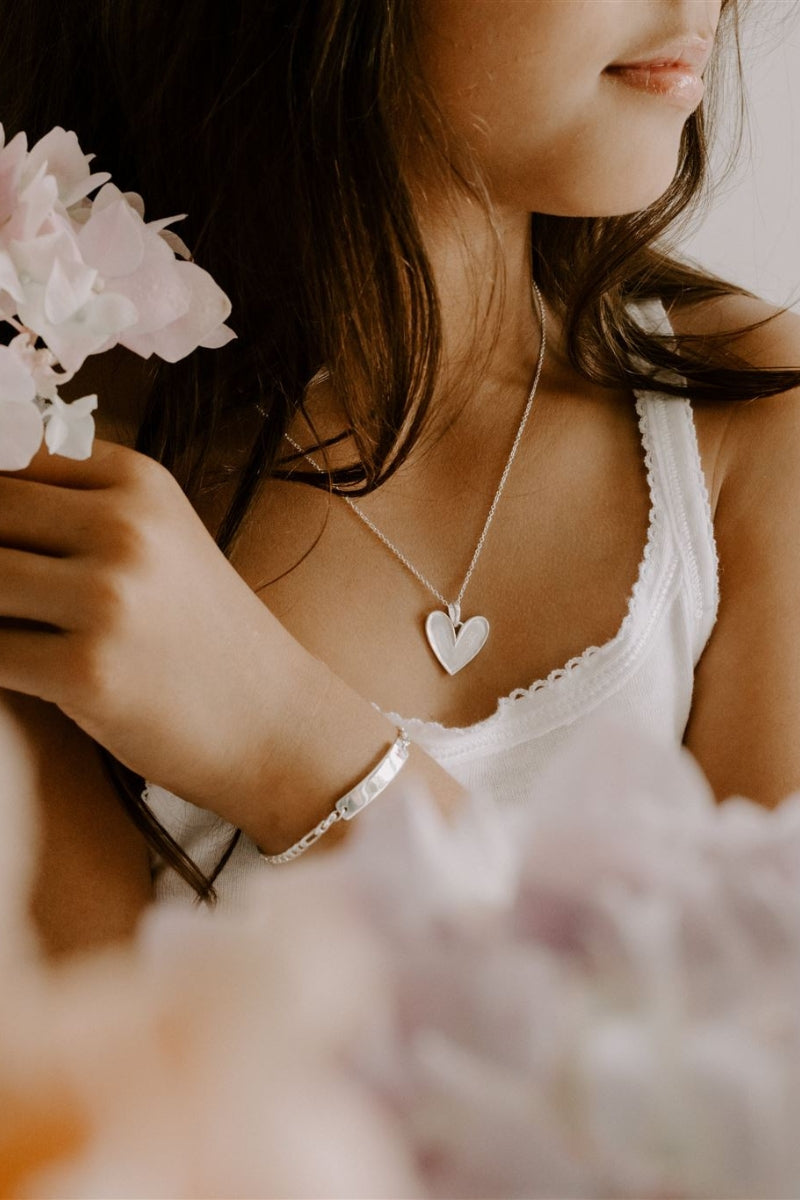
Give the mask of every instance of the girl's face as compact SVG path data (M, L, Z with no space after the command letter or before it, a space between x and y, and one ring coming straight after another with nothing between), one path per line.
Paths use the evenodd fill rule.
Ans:
M668 187L676 173L682 128L702 97L690 75L701 75L710 54L722 0L419 0L422 70L455 133L468 142L484 171L497 205L568 216L605 216L637 211L654 202ZM611 65L678 60L689 64L673 90L664 69L623 75L609 69Z

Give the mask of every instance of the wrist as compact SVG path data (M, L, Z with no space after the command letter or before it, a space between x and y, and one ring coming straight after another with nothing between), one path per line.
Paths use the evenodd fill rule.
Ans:
M324 835L340 821L350 821L372 803L393 781L405 765L409 757L410 743L407 733L403 728L398 728L395 740L386 752L357 785L348 791L336 801L329 813L312 829L307 832L287 849L276 854L267 854L257 846L262 859L270 865L281 865L292 861L315 846Z
M361 782L397 739L397 726L331 670L286 634L287 644L281 656L283 686L276 690L274 674L268 696L249 731L251 744L215 798L199 801L242 829L266 855L282 854L332 812L338 800ZM412 747L403 777L420 779L445 810L456 802L463 791L454 779L416 747ZM346 835L352 823L342 821L331 825L320 844L330 847ZM375 803L390 803L399 783L392 781Z
M207 777L201 798L185 796L239 827L268 854L284 851L330 812L336 800L354 786L395 739L397 727L280 627L271 638L265 657L268 664L257 673L266 686L239 708L241 723L236 737L237 755L223 764L214 786ZM325 837L326 844L333 845L345 832L338 824Z

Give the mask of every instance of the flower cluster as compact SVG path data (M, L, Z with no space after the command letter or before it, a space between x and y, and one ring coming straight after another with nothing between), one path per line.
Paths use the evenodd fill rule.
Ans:
M146 222L141 197L118 190L107 173L91 173L91 155L84 154L74 133L56 127L30 148L23 131L7 143L0 125L0 319L18 332L8 344L0 346L0 470L25 468L44 440L50 452L81 460L89 456L94 434L95 395L65 403L57 390L75 376L87 358L121 344L144 358L154 354L173 363L200 346L218 348L235 336L225 324L231 303L209 275L190 260L187 248L167 227L179 218Z
M800 1194L800 1152L795 1131L800 1079L800 792L769 812L738 796L717 805L690 754L602 720L573 743L530 794L528 808L506 818L474 796L450 823L416 791L366 810L344 847L257 875L227 913L164 905L148 913L134 945L48 967L33 952L24 893L32 857L18 787L0 795L0 1109L0 1196L177 1196L628 1197L795 1197Z
M322 869L346 872L390 967L395 1005L391 1029L360 1051L363 1074L398 1117L428 1197L709 1197L787 1198L800 1196L800 1150L795 1131L800 1081L800 792L786 798L774 812L734 795L718 805L690 752L663 744L597 714L595 726L569 745L508 823L474 800L454 829L420 796L376 814L338 862Z

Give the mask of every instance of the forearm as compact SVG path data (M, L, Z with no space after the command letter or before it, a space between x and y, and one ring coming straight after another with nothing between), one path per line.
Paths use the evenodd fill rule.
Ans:
M0 592L9 610L47 627L35 634L16 626L0 629L0 686L52 702L88 735L139 775L243 828L265 850L283 851L330 812L334 802L373 767L396 735L393 725L295 640L224 557L172 476L152 460L117 446L98 442L85 464L39 456L24 477L0 478L7 541L33 547L47 540L40 553L6 550L8 581L0 570ZM421 776L443 809L452 804L459 790L449 775L416 749L400 777Z
M240 756L240 767L217 793L188 798L212 810L243 829L266 853L281 853L329 814L337 799L355 785L375 766L397 736L397 727L362 696L286 635L282 648L282 676L290 682L282 689L273 688L251 733L252 749ZM421 784L445 813L455 808L464 792L458 782L425 753L413 744L406 765L380 796L380 804L387 804L413 780ZM352 828L351 822L338 822L326 834L319 848L330 848Z

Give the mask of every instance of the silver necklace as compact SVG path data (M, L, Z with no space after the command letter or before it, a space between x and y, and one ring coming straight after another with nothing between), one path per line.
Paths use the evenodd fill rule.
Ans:
M518 428L481 532L465 575L455 599L450 601L415 567L403 552L393 544L352 499L340 493L341 497L364 523L426 589L431 592L444 607L444 611L437 609L429 613L425 622L425 634L430 647L437 660L448 674L454 675L476 657L488 639L490 628L488 620L477 614L463 621L461 614L461 603L481 553L526 426L531 411L543 364L546 343L545 314L541 295L536 284L532 279L532 289L537 301L541 332L541 341L537 366ZM322 467L286 432L285 438L296 451L320 473L325 473Z

